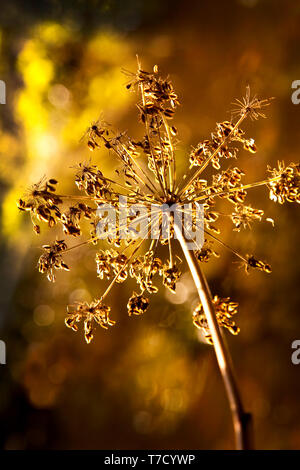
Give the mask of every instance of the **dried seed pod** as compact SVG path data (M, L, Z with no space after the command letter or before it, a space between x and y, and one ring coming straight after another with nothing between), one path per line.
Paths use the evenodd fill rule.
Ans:
M267 273L271 273L272 272L271 267L270 265L264 262L257 259L252 255L246 255L246 260L242 264L245 268L245 270L248 274L250 268L252 268L260 270Z
M201 249L202 250L196 250L195 252L196 258L197 258L199 262L203 262L207 263L212 257L219 257L220 255L211 248L212 242L205 239L204 243Z
M147 298L142 294L139 295L135 292L134 291L128 302L127 307L129 316L134 315L140 315L144 313L147 309L149 305L149 299Z
M78 331L78 326L76 323L83 321L84 325L84 334L86 342L90 343L94 336L95 324L100 326L105 329L115 324L115 322L109 318L110 307L104 304L101 299L99 300L95 300L89 304L90 303L84 302L79 302L72 306L68 306L68 314L65 320L66 326L73 329L74 331Z
M216 317L218 322L220 326L225 328L229 330L231 334L235 335L239 333L240 329L236 325L232 318L237 312L238 304L231 301L229 297L225 298L220 298L216 295L212 300L215 310ZM193 323L197 328L202 330L206 339L209 344L213 344L212 339L202 304L200 302L193 312Z
M295 202L300 203L300 165L294 163L290 163L286 168L284 162L278 162L278 169L274 168L275 169L268 168L269 173L271 174L269 180L268 184L270 191L270 199L281 204L285 202Z
M44 253L40 257L38 261L39 272L47 274L48 281L55 282L54 269L63 269L68 271L69 269L68 265L63 262L62 257L62 253L67 249L67 245L65 244L64 240L57 240L51 245L43 245Z
M171 292L175 293L176 289L176 284L179 279L181 275L181 273L175 263L170 268L169 265L165 265L163 271L163 283Z

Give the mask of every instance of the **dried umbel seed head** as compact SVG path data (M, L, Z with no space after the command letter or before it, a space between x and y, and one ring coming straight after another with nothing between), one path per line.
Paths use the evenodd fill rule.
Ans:
M283 204L285 201L290 202L295 202L300 203L300 165L292 163L289 166L285 167L284 162L278 162L278 168L271 169L269 166L268 169L271 175L268 184L270 191L270 199L281 204Z
M242 266L246 267L245 268L245 271L248 273L251 268L257 269L262 271L266 273L271 273L272 271L271 266L268 264L255 258L253 255L246 255L246 260L242 262Z
M58 221L61 217L61 212L58 206L62 203L61 197L55 194L57 181L53 178L46 180L44 176L40 181L29 188L24 199L20 199L17 203L18 207L21 211L26 211L30 212L34 230L36 234L40 234L40 226L35 222L47 222L49 228L52 228Z
M261 110L270 105L272 98L264 99L259 99L255 94L252 98L250 94L250 89L249 84L246 89L246 95L241 99L243 100L236 99L234 103L235 107L232 111L232 114L242 118L246 116L249 116L251 120L255 120L261 117L264 118L267 116Z
M55 282L54 269L61 269L69 271L68 265L63 261L62 254L67 250L67 246L64 240L57 240L51 245L43 245L44 253L40 257L38 263L39 271L46 274L49 281Z
M110 195L110 184L108 180L103 176L102 172L98 169L96 165L86 164L80 163L77 167L77 172L75 178L75 182L79 190L83 191L89 196L93 196L100 201Z
M114 273L116 277L116 282L121 283L125 281L127 279L128 275L127 264L128 266L128 257L124 254L117 254L116 256L111 259L111 263L113 270Z
M128 302L127 307L129 316L134 315L142 315L147 309L149 305L149 299L142 294L139 295L135 292L134 291Z
M80 140L81 141L86 141L88 149L92 151L100 147L99 140L101 138L108 134L107 125L100 117L98 120L94 122L89 126Z
M240 329L236 325L232 318L237 312L238 304L234 302L230 301L230 297L224 298L220 298L216 295L212 300L213 304L214 304L217 320L220 326L228 329L231 333L235 335L239 333ZM213 344L212 339L202 304L200 303L195 309L193 313L193 324L198 328L202 330L206 339L209 344Z
M190 217L185 229L189 234L201 225L205 234L205 243L194 252L199 263L206 263L220 254L212 247L212 240L241 259L247 273L252 268L271 273L270 265L257 259L254 255L244 255L237 252L220 238L223 220L232 220L234 230L250 229L253 222L273 221L269 218L264 219L264 210L253 208L246 200L251 189L262 184L269 188L271 199L278 202L299 202L299 164L279 164L277 169L269 169L268 179L247 184L243 180L246 173L235 162L240 152L248 151L251 155L257 151L256 143L242 128L243 122L249 117L254 120L264 116L264 108L270 104L270 100L250 96L249 86L243 99L236 101L231 120L218 121L210 137L196 144L186 157L187 173L179 180L176 169L177 130L171 121L179 101L170 79L161 77L156 66L151 72L144 71L139 64L137 73L125 72L129 79L127 88L138 93L137 108L140 120L144 126L143 136L138 140L130 138L127 133L116 131L101 118L90 124L82 138L88 149L93 151L93 162L80 162L75 168L75 182L77 194L56 194L57 180L43 178L31 187L18 203L20 211L30 213L35 233L39 234L43 222L50 228L59 226L67 237L83 237L86 231L88 237L69 248L62 239L44 246L44 252L39 260L39 270L54 282L54 269L69 269L62 256L68 251L87 245L109 244L97 248L96 259L97 274L100 279L109 280L109 284L100 299L91 304L79 303L67 318L66 324L75 330L83 318L86 342L90 342L93 337L95 324L106 327L112 324L108 316L109 308L102 303L114 284L126 281L129 277L135 280L141 293L131 295L128 304L129 315L139 315L145 311L149 303L148 296L157 292L156 280L160 282L173 293L181 274L175 261L173 245L174 231L174 217L169 217L169 229L165 230L162 213L155 213L155 227L149 225L149 213L164 204L169 207L176 203L181 209L188 202L190 208L187 213ZM100 148L116 158L117 166L114 176L107 178L100 169L101 159L97 164L97 152ZM227 299L215 300L215 306L222 321L235 333L235 327L226 316L230 308ZM117 216L116 221L104 223L103 235L99 236L99 226L105 222L98 209L102 203L114 209ZM123 209L121 200L125 195L127 202L126 216L128 223L124 231L117 219ZM136 235L136 227L144 222L147 232L139 239ZM199 310L195 318L196 326L202 325L206 328L205 318ZM147 208L147 215L138 214L135 210L137 205ZM204 223L196 209L200 203L203 208ZM185 218L186 209L182 209Z
M96 254L96 260L98 277L101 279L109 279L111 276L111 262L112 256L110 251L109 250L105 251L102 250Z
M227 190L229 190L236 187L241 184L241 180L245 173L237 167L234 167L213 175L213 187L223 192Z
M205 239L204 243L201 249L202 250L196 250L195 253L196 257L199 262L203 262L207 263L212 257L219 257L220 255L212 249L212 242Z
M210 154L210 143L209 139L199 143L196 148L194 148L190 154L189 158L190 164L190 169L194 166L200 166L205 162L206 158L206 156Z
M89 343L93 338L96 325L98 325L104 329L108 329L108 327L112 326L116 323L109 318L110 308L109 306L103 304L102 299L98 300L94 300L92 303L82 302L76 304L68 307L68 314L65 320L66 326L73 329L74 331L78 331L78 326L77 324L83 321L84 325L84 334L86 342Z
M159 257L154 258L153 256L154 254L152 250L149 250L143 257L139 257L132 261L129 269L129 273L131 277L135 279L141 290L143 293L146 289L150 294L156 293L159 289L153 285L153 278L157 275L162 275L162 266L163 264Z
M241 204L236 204L235 209L231 216L232 221L235 226L234 230L239 232L241 228L251 228L251 224L255 221L261 221L265 211L259 209L255 209L250 206L246 206Z
M147 269L149 266L149 275L153 276L153 275L157 274L162 275L162 268L163 264L161 259L157 257L156 258L152 258L152 261L148 264Z
M171 292L175 293L176 289L176 284L179 279L181 275L181 273L175 263L174 263L172 267L169 267L169 265L165 265L163 271L163 282L164 286L168 288Z
M252 153L256 153L257 149L254 139L250 138L249 140L245 140L244 143L244 149L247 150Z

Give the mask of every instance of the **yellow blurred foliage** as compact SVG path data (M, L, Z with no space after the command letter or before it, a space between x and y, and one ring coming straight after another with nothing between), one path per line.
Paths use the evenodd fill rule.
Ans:
M37 181L45 174L52 172L59 178L62 160L68 168L68 160L71 156L71 151L79 148L79 140L91 122L98 119L101 111L106 111L116 117L122 115L131 99L124 86L125 78L121 71L121 65L126 64L135 67L135 57L126 41L119 35L108 30L98 33L90 39L85 48L77 51L78 45L70 27L51 22L38 24L32 31L30 37L24 43L17 60L17 68L23 83L22 88L14 95L14 117L19 127L18 146L13 137L3 133L0 137L0 143L5 160L2 160L3 172L10 187L3 204L3 234L11 238L12 234L17 235L22 223L15 201L21 196L20 189L27 179L29 185ZM72 60L79 60L78 66L71 76L67 73L61 78L61 69L66 65L55 59L60 54ZM12 172L17 145L22 162L22 171ZM6 145L9 140L13 142L10 146ZM5 167L10 170L5 172Z

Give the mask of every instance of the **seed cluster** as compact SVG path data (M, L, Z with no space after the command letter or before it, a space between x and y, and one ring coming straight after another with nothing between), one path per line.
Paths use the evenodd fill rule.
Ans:
M63 260L63 252L66 251L67 247L66 243L62 240L56 240L53 244L49 245L43 245L44 253L40 257L38 263L39 271L46 274L49 281L55 282L54 269L60 270L61 269L69 271L69 267Z
M216 295L212 300L214 305L216 315L219 325L229 330L234 335L238 334L240 330L236 325L232 318L237 312L238 304L234 302L230 301L230 297L224 298L220 298ZM213 344L212 339L206 318L204 312L201 302L195 309L193 313L193 323L197 328L202 330L206 339L208 343Z
M102 303L102 301L96 300L89 304L85 302L75 304L74 306L68 306L68 314L65 320L66 326L73 329L73 331L77 331L78 327L77 323L83 322L85 339L87 343L90 343L94 336L95 324L97 324L106 330L109 326L113 326L115 322L109 318L110 307Z
M96 325L106 329L116 323L109 318L110 308L103 302L115 283L122 283L131 278L136 281L139 292L134 291L128 301L127 307L129 316L144 314L149 305L149 296L158 292L158 280L174 294L182 270L179 258L175 256L173 247L174 219L169 213L167 236L164 230L165 221L160 210L153 210L156 227L149 243L150 222L147 215L133 209L138 203L149 210L167 203L169 207L176 203L183 210L183 204L190 204L191 221L188 228L192 231L198 224L197 203L202 204L204 209L204 221L205 243L194 252L199 263L206 263L219 255L212 244L217 243L237 256L247 272L254 268L270 274L271 268L269 264L256 258L253 254L242 255L224 243L219 236L222 226L218 221L227 216L232 222L234 230L240 232L263 220L273 223L272 219L264 217L264 211L252 207L246 200L249 189L262 185L268 189L271 200L279 202L299 202L299 164L279 162L277 169L268 168L268 175L263 181L244 183L245 172L231 161L236 162L240 149L253 154L258 150L254 141L240 126L247 117L254 120L265 116L264 110L270 103L270 99L252 98L248 86L245 97L235 101L231 121L218 122L210 138L197 144L187 156L187 174L178 178L176 168L177 129L171 122L179 102L170 79L159 76L157 65L151 72L143 71L140 64L136 73L124 71L128 78L127 89L138 93L137 111L145 132L140 140L131 139L126 132L117 132L101 118L91 124L85 132L81 140L94 155L101 148L114 155L117 163L114 177L110 178L104 175L96 161L79 162L75 169L75 185L77 193L69 195L56 194L57 180L43 178L31 187L18 203L20 210L30 212L34 230L38 235L41 230L40 223L45 222L49 228L60 225L67 240L57 240L44 247L38 263L39 271L47 275L49 281L55 281L54 270L70 270L64 259L70 250L92 244L97 245L95 257L97 274L100 279L108 282L106 290L90 304L82 302L68 308L66 325L77 332L79 323L83 322L84 335L88 343L92 340ZM237 305L229 299L213 298L219 324L235 334L239 331L231 317L236 313ZM98 227L103 221L97 210L98 205L108 203L118 215L125 210L129 226L121 227L117 219L116 224L108 221L105 226L105 240L99 236ZM200 304L193 314L193 321L196 326L203 329L207 340L212 342L202 307ZM141 238L137 237L137 226L143 222L147 233ZM220 212L217 205L221 199L229 207L227 212ZM207 167L212 167L214 171L212 177L204 177ZM68 240L84 236L84 240L72 245ZM127 197L127 208L121 207L120 197ZM86 224L90 226L87 238ZM125 239L121 235L122 229L126 235Z
M270 199L276 201L282 204L287 201L288 202L295 202L300 203L300 194L299 190L300 182L300 165L292 163L289 166L285 167L284 162L278 162L278 169L272 169L268 167L271 177L268 185L270 189Z

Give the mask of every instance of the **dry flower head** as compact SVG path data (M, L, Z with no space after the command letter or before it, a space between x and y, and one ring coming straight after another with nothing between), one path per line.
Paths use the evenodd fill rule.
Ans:
M50 281L55 281L54 270L69 270L64 258L68 251L93 243L98 246L95 258L98 278L110 282L105 291L91 303L82 302L68 308L66 325L77 332L79 322L83 322L84 335L88 343L92 340L96 325L106 329L115 323L109 318L110 308L103 302L115 283L122 283L129 278L135 279L140 292L132 292L127 305L129 315L142 315L147 310L150 296L158 291L158 280L173 293L181 274L180 261L174 256L172 219L167 239L161 236L162 217L157 213L158 238L152 240L135 238L129 230L127 240L120 240L119 228L107 227L107 241L99 240L97 233L97 206L102 203L109 203L119 212L119 196L127 196L128 206L139 203L146 206L176 203L180 205L199 202L204 205L205 244L195 252L199 263L206 263L220 254L213 248L216 243L230 250L237 256L247 272L252 268L268 273L272 272L269 264L256 258L253 254L242 255L224 243L219 237L221 229L218 219L227 216L232 220L233 230L240 232L263 220L273 223L272 219L264 219L264 211L252 207L246 200L248 190L263 185L268 189L271 200L279 203L300 201L299 190L299 164L278 162L278 168L268 168L268 174L263 181L243 183L244 173L236 164L239 147L252 154L258 151L254 139L247 136L241 126L246 117L254 120L265 116L264 111L271 101L251 96L249 86L242 100L236 100L231 121L218 122L210 138L198 143L186 158L188 170L184 178L177 179L176 164L177 128L171 123L179 101L170 79L160 77L157 66L150 72L144 71L138 63L137 73L125 72L128 79L127 88L138 93L137 107L140 120L145 130L143 138L139 140L132 139L124 132L117 132L101 118L88 127L82 138L93 155L93 162L80 162L75 169L75 182L78 192L72 195L61 195L56 193L57 179L44 179L33 185L18 203L20 210L30 212L35 232L40 234L40 223L45 222L50 229L59 224L68 240L83 235L82 222L86 218L90 223L90 233L84 242L71 245L65 240L57 240L43 247L44 253L39 257L39 272L46 274ZM213 300L219 324L235 335L239 331L232 319L237 310L237 305L228 298L222 299L216 296ZM101 147L114 154L119 164L114 178L108 178L102 172L94 156ZM200 304L192 315L195 326L203 329L207 340L212 342L202 307ZM228 211L225 215L218 210L217 203L221 199L228 203ZM210 182L205 176L205 169L210 165L215 171ZM167 253L166 258L157 255L161 245ZM127 214L131 221L138 221L139 215Z

